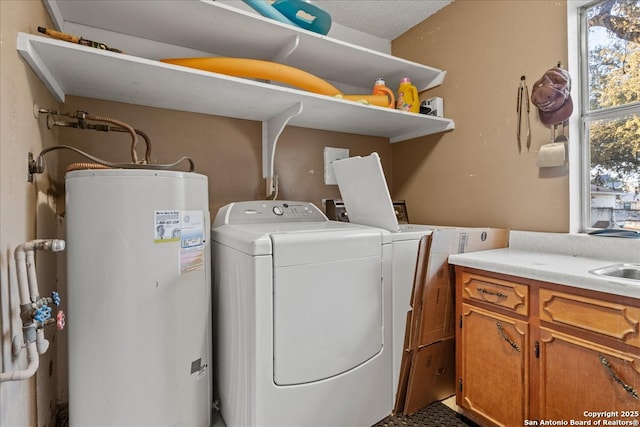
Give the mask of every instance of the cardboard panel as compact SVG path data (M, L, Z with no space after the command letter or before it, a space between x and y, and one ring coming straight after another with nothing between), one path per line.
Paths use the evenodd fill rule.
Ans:
M404 340L404 350L402 356L400 373L399 374L399 380L398 389L396 395L396 399L393 412L396 413L402 413L405 405L407 388L408 388L409 376L411 368L411 359L412 361L411 353L409 349L409 340L410 328L406 328ZM409 325L412 314L412 310L407 313L406 325Z
M412 365L412 372L409 380L404 411L405 415L411 415L433 402L445 399L455 394L455 338L453 337L417 349Z
M505 229L461 228L436 228L431 235L425 236L420 241L411 302L412 309L407 316L407 329L405 333L405 350L402 361L395 411L411 415L434 401L443 399L455 393L455 280L453 270L448 263L448 255L460 253L508 247L509 232Z

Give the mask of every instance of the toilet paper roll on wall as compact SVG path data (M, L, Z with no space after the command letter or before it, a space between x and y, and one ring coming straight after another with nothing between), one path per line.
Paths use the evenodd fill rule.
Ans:
M537 166L541 168L546 167L556 167L564 165L566 159L565 152L565 144L561 142L554 142L542 145L538 154Z

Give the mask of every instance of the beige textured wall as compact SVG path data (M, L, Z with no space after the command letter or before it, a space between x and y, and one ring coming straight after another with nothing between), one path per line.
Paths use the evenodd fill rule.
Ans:
M0 5L0 240L0 367L3 373L26 368L26 351L22 351L19 359L14 359L11 352L11 341L13 336L21 336L22 323L19 316L19 300L13 256L15 247L21 243L36 238L57 237L57 224L54 190L47 177L41 177L33 183L27 183L27 152L39 153L42 148L55 143L55 136L33 116L33 104L35 100L55 106L54 100L16 51L16 32L36 32L38 25L51 25L41 1L1 0ZM0 383L0 425L4 427L39 425L48 425L57 394L57 379L56 360L59 347L56 334L48 330L45 335L51 342L51 347L40 359L40 368L35 377L28 380ZM41 295L46 295L56 288L56 263L60 262L59 254L39 253L36 257L38 270L38 282ZM54 154L52 172L56 172Z
M210 206L212 217L221 206L234 201L262 199L266 198L266 185L262 175L262 158L261 123L257 122L153 108L77 97L68 97L63 107L67 112L81 110L94 114L118 119L148 134L152 143L152 162L160 164L170 163L183 156L191 157L196 163L196 172L208 175ZM350 155L367 155L376 150L383 158L383 166L391 171L391 146L386 139L290 127L286 127L278 140L274 167L279 177L280 188L278 196L279 200L301 200L310 201L322 208L322 199L340 198L337 185L324 185L324 146L350 149ZM130 137L124 133L84 131L70 128L58 128L60 144L72 145L106 160L113 161L130 162ZM76 154L60 153L61 167L75 161L84 161ZM141 139L138 157L144 156Z
M457 127L452 132L394 144L392 149L394 198L406 199L412 222L443 225L505 227L522 230L564 232L569 231L569 187L566 167L537 169L536 162L540 145L549 141L551 131L539 121L535 107L531 109L532 149L518 154L516 138L516 98L520 77L524 75L530 91L534 82L558 62L567 63L566 20L566 1L493 0L489 1L457 0L395 40L392 45L392 54L448 71L443 86L421 93L421 99L439 96L444 99L445 116L454 120Z

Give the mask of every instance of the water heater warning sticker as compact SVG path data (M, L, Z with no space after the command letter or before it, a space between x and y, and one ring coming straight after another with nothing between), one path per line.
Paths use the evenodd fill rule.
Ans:
M202 211L181 211L180 239L181 243L180 254L180 270L181 274L197 270L204 268L204 245L205 239L204 216Z
M177 210L164 210L162 211L155 211L154 232L154 240L156 243L171 242L175 242L180 240L181 228L181 212Z

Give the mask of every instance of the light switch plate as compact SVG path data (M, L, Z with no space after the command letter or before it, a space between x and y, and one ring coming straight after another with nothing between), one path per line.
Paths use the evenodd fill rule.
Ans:
M335 175L332 165L333 161L348 158L349 156L349 149L342 148L324 147L324 181L325 185L337 185L337 181Z

